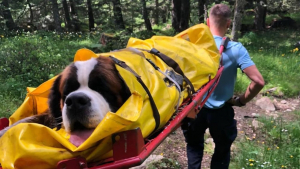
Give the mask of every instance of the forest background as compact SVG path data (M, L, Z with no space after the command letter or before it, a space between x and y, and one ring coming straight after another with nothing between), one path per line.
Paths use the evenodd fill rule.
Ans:
M232 40L241 42L248 50L253 60L265 79L266 85L261 94L273 98L299 99L300 95L300 55L299 51L300 43L300 35L299 31L300 21L300 0L229 0L225 1L199 0L62 0L0 0L0 117L8 117L20 106L26 95L26 87L35 87L62 71L63 68L71 62L76 51L81 48L87 48L97 52L105 52L126 47L126 43L130 37L146 39L154 35L172 36L179 32L199 23L205 23L209 8L216 3L224 3L229 5L232 10L233 23L227 34ZM283 141L280 128L273 129L272 125L277 121L271 119L266 122L263 118L262 122L267 123L263 129L267 138L278 138L281 144L290 145L285 149L279 149L277 155L286 157L279 157L276 166L294 168L300 167L300 142L289 137ZM268 147L257 146L249 142L248 147L257 149L248 152L244 146L236 153L251 156L263 154L262 158L278 158L272 153L267 154L258 150L264 150L268 153ZM239 71L235 92L242 93L249 84L249 79ZM242 160L243 157L234 157L234 165L245 168L255 166L259 163ZM294 138L300 138L300 130L299 115L292 118L293 123L291 129L294 133ZM283 125L282 121L278 121L278 125ZM277 164L281 160L283 165ZM274 144L278 145L278 140Z

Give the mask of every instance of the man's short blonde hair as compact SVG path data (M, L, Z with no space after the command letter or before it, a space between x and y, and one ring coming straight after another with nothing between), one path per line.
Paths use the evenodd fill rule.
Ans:
M209 16L210 20L215 26L220 27L225 26L227 23L231 18L231 10L228 5L222 4L216 4L210 9Z

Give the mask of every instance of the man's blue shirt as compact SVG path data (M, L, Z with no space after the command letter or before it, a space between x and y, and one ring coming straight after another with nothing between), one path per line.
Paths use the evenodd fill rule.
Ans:
M234 88L236 80L237 72L237 68L240 68L242 70L250 66L254 65L254 63L251 59L248 52L244 46L241 43L237 42L229 41L229 42L225 51L222 56L223 56L223 63L224 69L221 76L220 80L217 86L205 104L205 107L213 109L216 109L222 107L226 101L230 99L233 96ZM218 36L214 36L215 41L218 48L218 50L222 41L222 37Z

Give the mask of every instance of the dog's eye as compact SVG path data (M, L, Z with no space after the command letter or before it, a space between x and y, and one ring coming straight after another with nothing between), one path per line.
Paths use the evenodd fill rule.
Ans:
M100 93L105 92L103 91L108 91L110 90L109 85L105 79L105 78L101 76L97 76L95 77L94 75L94 78L90 78L88 84L89 88Z
M78 89L80 86L79 82L77 81L77 77L72 77L74 78L70 78L66 80L66 82L65 86L63 90L63 100L65 100L68 95L72 92Z

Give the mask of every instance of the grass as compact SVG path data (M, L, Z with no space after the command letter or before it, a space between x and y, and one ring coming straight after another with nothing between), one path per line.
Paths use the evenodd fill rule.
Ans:
M150 163L146 168L149 169L180 169L182 168L179 163L175 160L168 158L164 158L162 159L157 162Z
M8 118L21 104L24 98L19 98L11 97L3 95L0 95L0 108L1 112L0 114L0 118L4 117Z
M273 87L277 87L281 89L285 96L289 97L298 96L300 93L299 83L300 77L299 70L300 72L300 52L298 48L293 45L298 41L300 33L296 31L286 30L272 30L274 31L256 32L251 32L245 35L240 41L247 49L252 59L255 63L259 70L263 76L266 83L264 90L269 89ZM238 75L236 87L236 92L238 93L243 92L246 88L250 81L248 80L246 76L239 72Z
M292 97L300 95L300 86L299 88L300 74L298 73L300 70L300 53L299 48L294 45L299 39L300 34L298 30L288 29L274 29L270 30L266 30L261 32L255 32L255 31L247 33L241 38L239 40L247 49L252 59L255 63L264 78L266 85L263 90L265 93L269 88L277 87L278 92L283 93L285 97ZM243 74L239 70L235 91L237 93L243 93L250 82L248 78ZM245 15L243 19L243 24L252 24L254 16L252 15ZM287 15L294 19L298 24L300 20L299 14L293 13ZM270 23L273 18L279 18L279 15L267 15L266 23Z
M286 120L282 117L276 119L264 117L258 118L261 127L257 130L260 137L255 139L251 138L245 137L235 143L238 148L238 150L233 154L230 168L238 168L243 169L260 168L277 169L281 168L296 169L300 169L300 111L296 111L298 112L294 112L292 120Z
M84 34L86 35L69 33L62 35L50 32L37 32L35 33L21 33L14 36L4 35L0 35L0 110L0 117L8 117L20 106L26 95L26 86L35 87L57 74L67 65L72 62L76 50L83 48L89 48L96 42L100 35L98 34Z

